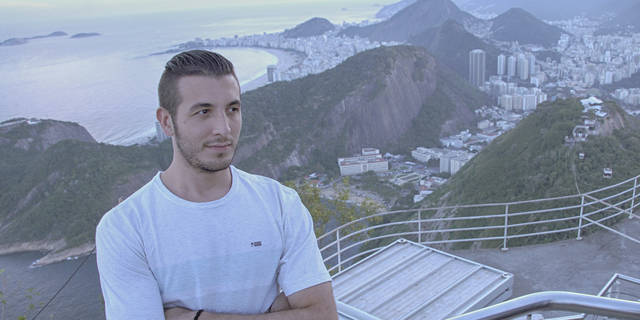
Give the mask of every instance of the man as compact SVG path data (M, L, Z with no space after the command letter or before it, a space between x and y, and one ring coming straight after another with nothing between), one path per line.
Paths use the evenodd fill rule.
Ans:
M308 319L338 319L330 279L318 250L311 217L295 192L271 179L246 173L230 165L234 155L242 125L240 87L231 62L220 55L209 51L194 50L177 54L167 64L159 84L159 107L156 112L157 118L166 134L172 137L173 159L166 171L158 173L149 183L104 215L96 230L97 260L107 319Z

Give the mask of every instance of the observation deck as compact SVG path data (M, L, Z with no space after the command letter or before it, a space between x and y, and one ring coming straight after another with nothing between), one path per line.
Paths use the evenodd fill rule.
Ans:
M546 319L640 319L640 217L637 213L639 176L597 190L568 196L515 202L414 209L379 213L350 222L319 237L318 242L326 264L333 275L335 294L341 319ZM471 279L467 287L482 287L482 282L464 276L465 270L458 271L465 280L452 280L447 276L429 279L428 275L439 263L431 255L419 251L440 253L455 260L468 261L471 265L496 271L496 275L513 275L502 289L498 286L487 286L472 299L455 292L457 285ZM459 296L448 311L438 313L434 297ZM411 254L396 248L400 243L409 248L422 247ZM492 296L481 303L474 303L481 296ZM509 295L513 293L514 299L496 304ZM624 289L620 289L620 282L628 283ZM484 305L488 308L473 312Z

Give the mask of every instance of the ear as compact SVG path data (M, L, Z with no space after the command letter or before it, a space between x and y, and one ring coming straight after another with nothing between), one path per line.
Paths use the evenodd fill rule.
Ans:
M168 110L162 107L159 107L156 111L156 117L166 135L171 137L174 136L174 131L173 122L170 114Z

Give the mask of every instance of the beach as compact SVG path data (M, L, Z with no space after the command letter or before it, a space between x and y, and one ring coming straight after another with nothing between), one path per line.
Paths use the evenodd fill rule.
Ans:
M261 50L276 56L278 61L276 65L278 72L282 72L287 70L294 66L299 64L303 61L305 57L304 53L294 51L279 49L274 49L254 47L253 49ZM260 87L268 84L267 73L266 67L264 71L259 77L249 81L241 86L242 92L246 92Z

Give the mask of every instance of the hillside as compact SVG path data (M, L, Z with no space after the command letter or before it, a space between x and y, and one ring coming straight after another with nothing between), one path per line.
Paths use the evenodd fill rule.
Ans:
M378 19L384 20L388 19L394 15L398 12L410 5L411 5L417 1L418 0L401 0L401 1L389 4L384 6L376 13L375 17Z
M566 33L562 29L548 24L538 19L530 13L520 8L513 8L491 20L492 25L490 31L490 37L496 40L503 41L517 41L521 44L533 44L548 47L554 46L560 38L562 33Z
M295 38L316 36L321 35L336 28L328 19L316 17L308 20L294 27L294 28L285 30L283 34L285 38Z
M454 132L473 123L474 117L473 108L481 106L488 101L485 95L469 85L446 66L441 65L422 48L406 46L376 48L356 55L336 67L325 72L288 82L278 82L246 93L242 96L244 124L236 160L239 166L251 171L278 178L290 167L303 166L331 172L337 172L337 158L359 153L362 147L378 147L384 152L406 152L420 145L438 146L440 136Z
M524 119L513 129L496 139L463 167L444 185L435 192L421 205L430 207L453 205L509 202L566 196L592 191L634 177L640 173L640 126L637 120L627 114L615 103L607 102L602 106L609 115L604 119L598 120L600 127L598 135L590 135L586 142L579 142L573 145L564 143L564 137L570 135L574 126L582 122L582 107L577 99L540 104L535 112ZM501 237L504 233L502 228L484 228L480 226L505 224L501 217L487 220L452 221L447 225L435 226L439 228L456 228L481 227L472 231L460 231L456 236L467 238L488 237ZM509 207L510 213L578 205L576 198L540 203L513 204ZM548 230L575 227L575 219L542 224L533 224L508 230L510 235L537 232ZM502 205L478 208L442 210L438 216L474 216L493 215L505 209ZM577 215L577 210L565 210L556 212L510 217L509 224L516 224L554 218L571 217ZM575 233L561 233L508 240L511 246L539 243L575 237ZM495 248L501 245L502 241L482 242L484 247ZM457 248L467 248L481 245L468 242L452 245ZM603 177L603 168L612 168L613 176L609 180ZM623 218L619 217L605 222L610 225ZM604 215L599 213L591 218L599 219ZM578 153L584 153L584 159L579 158ZM597 229L591 228L582 232L590 232ZM612 202L621 201L617 197Z
M125 198L149 180L157 171L167 166L170 159L170 143L159 146L116 146L96 143L83 127L73 123L50 120L34 121L21 120L0 124L0 152L4 155L0 160L0 191L0 241L0 248L10 251L12 244L40 242L32 250L39 250L44 248L59 250L93 242L95 226L102 215L117 203L120 197Z
M581 190L585 192L609 185L636 175L640 172L640 127L637 120L627 114L614 103L607 102L605 106L610 116L602 122L603 134L589 137L587 141L571 147L564 144L564 136L570 135L573 127L581 122L582 108L578 100L562 100L554 103L544 103L532 114L520 122L517 127L496 139L468 163L441 189L434 193L433 198L447 204L465 204L514 201L577 194L575 180ZM602 178L602 169L610 166L614 171L614 177L610 180ZM586 154L585 160L578 160L577 155L580 151Z
M554 0L539 0L535 1L527 0L452 0L462 9L470 12L484 14L501 14L514 7L522 8L542 19L549 20L567 20L579 15L585 15L589 17L600 17L603 13L614 12L621 8L627 8L637 0L618 0L614 1L608 0L564 0L560 1Z
M419 0L398 12L387 20L367 26L361 27L349 27L340 33L350 37L357 36L379 41L397 41L402 42L406 41L412 37L423 32L428 29L439 26L447 20L452 19L465 26L482 23L482 21L465 12L460 10L451 0Z
M463 78L468 78L469 68L469 51L476 49L481 49L485 51L486 55L486 64L487 75L495 74L497 67L497 56L501 53L499 49L494 46L489 44L465 30L462 25L453 20L446 20L441 26L429 29L408 39L410 43L425 48L436 57L438 61L446 65L455 71Z

